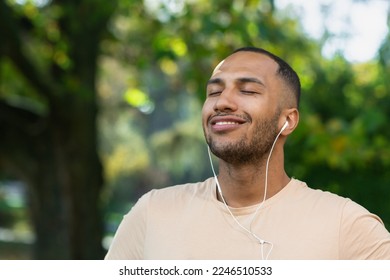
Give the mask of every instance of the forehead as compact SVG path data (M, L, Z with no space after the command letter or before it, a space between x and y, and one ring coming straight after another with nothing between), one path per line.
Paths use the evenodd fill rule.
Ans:
M235 77L246 77L251 76L259 78L263 80L267 80L275 76L278 66L276 62L269 57L264 54L246 51L241 51L243 52L238 52L231 55L217 65L212 74L212 77L216 77L225 76L234 78Z

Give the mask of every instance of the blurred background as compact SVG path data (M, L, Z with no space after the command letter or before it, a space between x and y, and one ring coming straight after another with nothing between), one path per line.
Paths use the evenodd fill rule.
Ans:
M286 146L286 168L290 176L305 181L312 187L331 191L351 198L382 218L389 230L390 222L390 66L389 0L314 0L310 1L276 0L66 0L0 0L0 259L102 259L123 216L143 193L151 189L180 183L202 181L211 175L200 120L200 112L205 92L205 84L213 68L221 59L238 47L249 45L261 46L282 57L292 65L300 75L302 83L301 119L299 127L289 139Z

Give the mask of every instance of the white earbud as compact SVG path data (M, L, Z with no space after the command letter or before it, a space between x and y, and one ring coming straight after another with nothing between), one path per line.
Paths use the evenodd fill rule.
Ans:
M287 120L281 129L280 133L284 131L288 126L288 122Z

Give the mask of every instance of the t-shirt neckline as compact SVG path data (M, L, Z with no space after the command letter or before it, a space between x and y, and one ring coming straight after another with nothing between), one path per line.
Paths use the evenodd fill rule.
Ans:
M292 177L288 184L282 188L279 192L264 201L257 204L252 205L243 207L232 207L228 206L231 212L236 216L247 215L252 214L256 211L260 204L262 204L258 211L266 208L286 197L291 190L294 189L294 185L298 185L300 181ZM224 212L229 213L229 212L226 208L225 204L217 199L217 186L215 178L212 177L209 183L210 184L210 188L212 200L216 203L218 207L224 211Z

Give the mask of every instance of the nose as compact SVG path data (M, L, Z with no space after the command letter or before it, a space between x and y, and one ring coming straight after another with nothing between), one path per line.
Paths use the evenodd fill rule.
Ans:
M225 88L217 98L215 101L213 108L215 112L232 112L237 110L237 105L234 90Z

